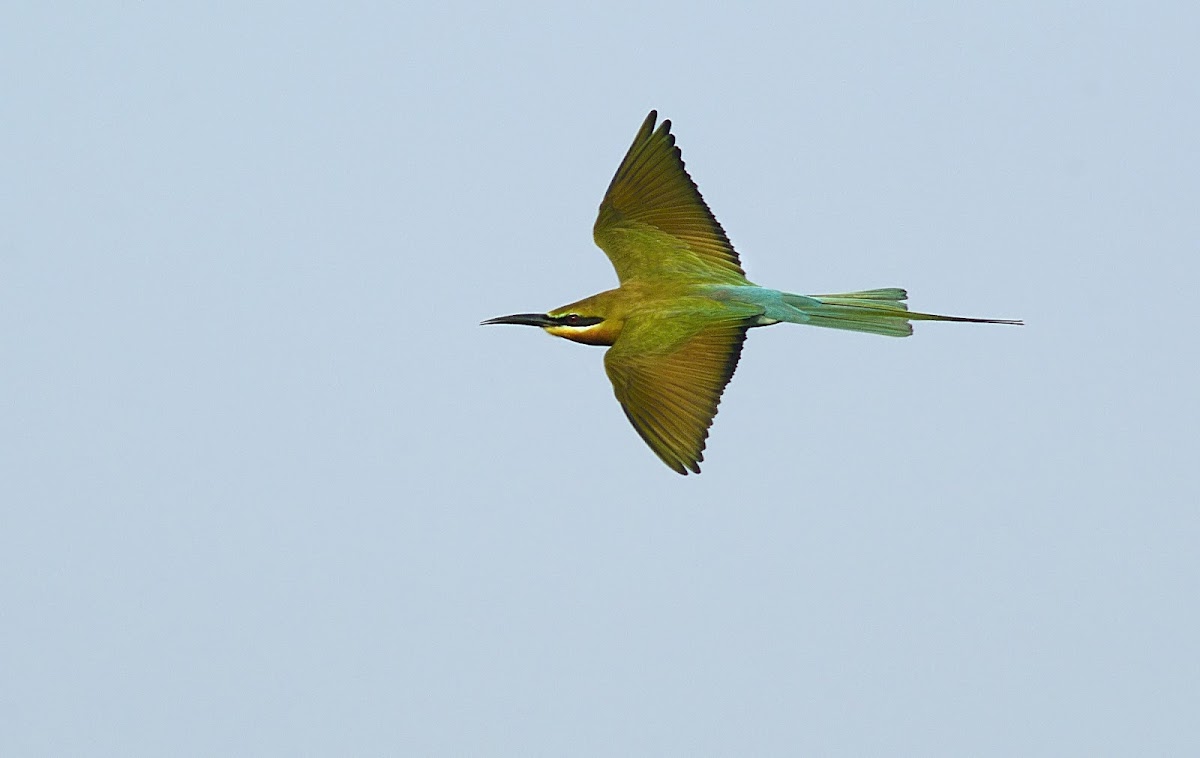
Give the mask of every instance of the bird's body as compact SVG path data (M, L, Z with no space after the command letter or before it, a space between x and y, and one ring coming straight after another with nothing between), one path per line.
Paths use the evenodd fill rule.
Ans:
M722 392L736 366L747 329L785 321L892 336L909 336L912 320L1006 323L1021 322L944 316L909 312L902 288L888 288L832 295L805 296L759 287L746 279L736 252L688 175L666 121L655 131L656 112L650 112L606 192L594 229L594 238L613 263L621 285L544 314L521 314L491 319L484 324L512 323L538 326L556 336L591 345L610 346L604 364L617 397L636 431L666 464L680 473L698 472L705 440Z

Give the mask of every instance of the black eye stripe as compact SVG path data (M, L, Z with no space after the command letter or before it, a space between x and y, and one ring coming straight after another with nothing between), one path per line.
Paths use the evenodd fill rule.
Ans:
M603 321L603 317L589 317L571 313L554 318L559 324L579 327L595 325Z

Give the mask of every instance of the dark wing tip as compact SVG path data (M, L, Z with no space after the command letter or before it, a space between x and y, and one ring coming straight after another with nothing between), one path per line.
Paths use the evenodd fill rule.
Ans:
M686 477L689 473L698 474L702 473L698 464L704 458L701 455L697 460L693 461L684 460L682 459L670 466L677 473Z
M658 115L657 110L651 110L639 130L639 134L637 139L635 139L635 143L650 136L654 133Z

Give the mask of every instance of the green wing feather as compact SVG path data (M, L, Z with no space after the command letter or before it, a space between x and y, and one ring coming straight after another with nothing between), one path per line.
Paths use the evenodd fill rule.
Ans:
M605 367L617 397L631 423L651 449L671 468L681 474L698 473L706 438L724 389L734 373L752 316L707 323L652 314L639 314L628 321L616 343L605 355Z
M594 228L594 240L611 260L620 281L666 277L684 277L724 283L746 283L738 256L721 226L711 212L685 168L667 119L655 130L657 111L650 111L610 184L600 208Z

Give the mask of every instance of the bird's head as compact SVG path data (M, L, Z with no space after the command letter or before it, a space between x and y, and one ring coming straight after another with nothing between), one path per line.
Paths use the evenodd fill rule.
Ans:
M616 318L611 307L613 298L609 291L566 305L543 314L517 314L489 319L482 322L483 325L496 324L516 324L540 327L550 334L577 342L593 345L612 345L619 334L624 318Z

